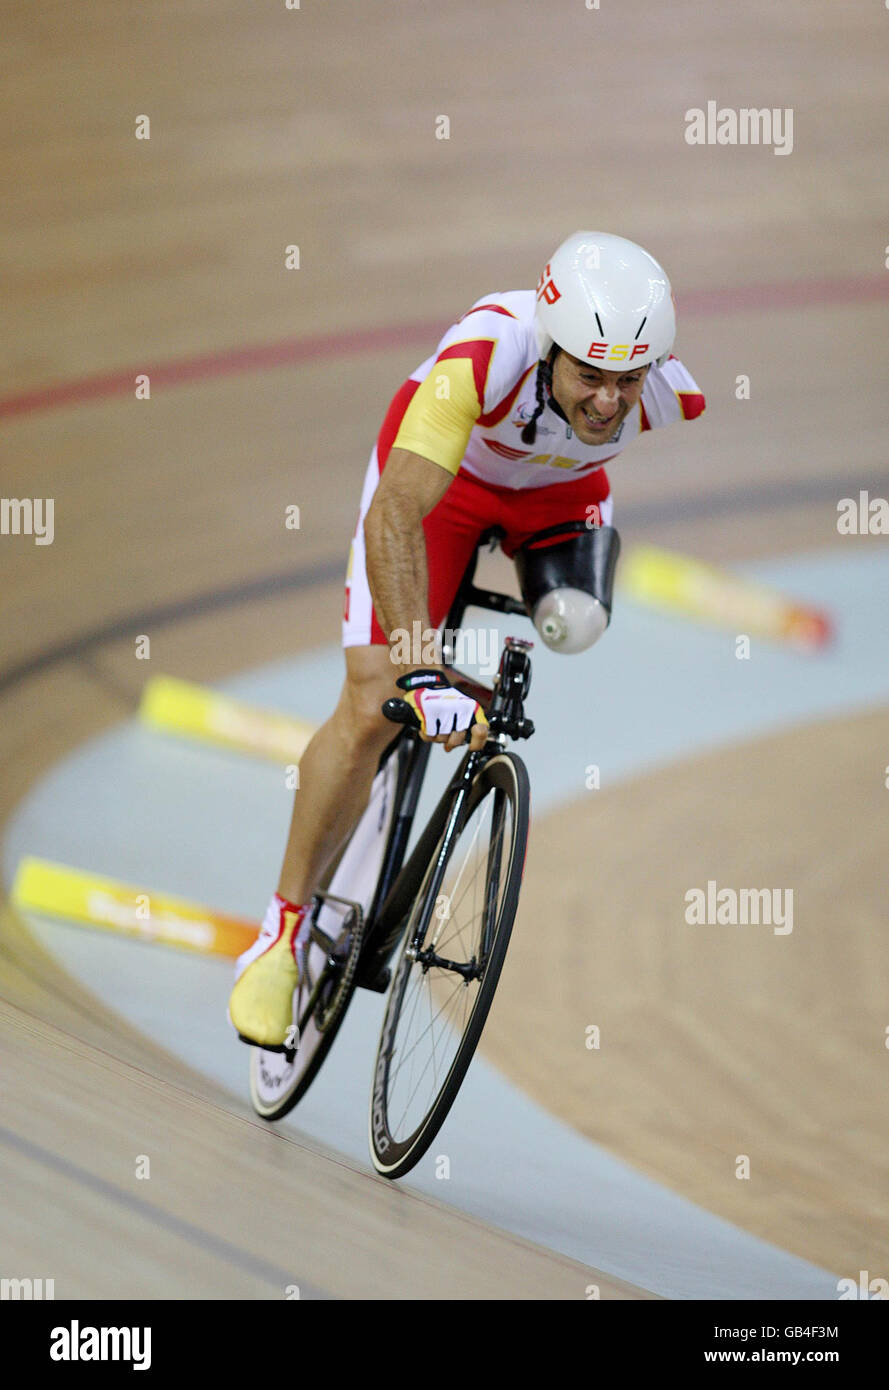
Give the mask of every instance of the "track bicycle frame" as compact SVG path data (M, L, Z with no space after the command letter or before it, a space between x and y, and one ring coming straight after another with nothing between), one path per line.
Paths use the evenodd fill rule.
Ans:
M502 750L507 737L522 738L532 735L534 724L524 716L523 702L530 684L529 642L507 637L493 689L472 681L446 666L455 685L483 705L492 730L484 749L466 752L405 864L405 856L432 744L421 741L413 729L403 728L383 753L380 766L391 756L400 758L395 794L396 808L370 910L357 973L358 986L385 993L391 978L389 962L403 934L406 921L437 849L425 911L413 927L416 944L423 940L447 863L451 841L460 830L472 782L483 764ZM503 533L496 527L482 536L460 584L445 625L446 632L457 631L470 604L495 611L527 616L525 603L506 595L476 588L473 581L479 549L486 541L494 542ZM496 883L487 885L487 892L496 891Z

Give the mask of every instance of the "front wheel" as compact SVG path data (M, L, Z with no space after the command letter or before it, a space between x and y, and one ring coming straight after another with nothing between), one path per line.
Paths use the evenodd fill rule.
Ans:
M409 1171L427 1151L451 1108L477 1046L501 973L517 907L528 834L530 793L526 767L515 754L503 752L486 761L471 785L461 823L451 835L446 828L408 919L404 944L391 986L377 1054L370 1111L370 1147L374 1166L381 1175L395 1180Z

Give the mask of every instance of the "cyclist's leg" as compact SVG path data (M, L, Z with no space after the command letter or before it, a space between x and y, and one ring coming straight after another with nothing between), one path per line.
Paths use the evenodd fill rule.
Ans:
M364 564L363 521L381 472L376 447L369 464L348 571L343 636L346 653L346 678L335 711L314 736L300 759L300 777L278 889L269 905L258 940L239 958L229 1008L232 1022L242 1037L269 1046L283 1043L290 1021L292 996L298 977L298 942L307 923L310 897L327 864L354 828L365 808L380 755L394 733L394 726L383 718L381 707L388 697L401 694L394 682L402 668L392 662L388 641L374 612ZM480 533L489 522L472 506L460 506L457 481L424 521L430 574L429 595L431 620L437 625L445 614Z
M368 471L348 569L343 634L346 657L346 677L335 711L309 743L300 761L300 779L279 886L280 896L302 904L334 854L354 827L367 802L379 758L396 729L380 712L387 698L404 695L394 683L402 668L392 662L387 636L376 618L365 567L363 524L380 472L375 448ZM468 497L463 479L458 479L423 522L429 572L428 594L431 623L438 625L444 618L479 536L488 523L475 496Z
M311 896L327 861L354 827L367 801L380 754L393 735L394 727L384 719L379 708L390 695L398 693L387 645L352 648L347 653L347 676L336 710L314 736L300 760L300 778L278 890L271 898L257 941L239 958L229 1004L229 1018L242 1038L266 1047L283 1045L292 1021L292 1001L300 970L300 944L308 928Z
M394 684L398 672L391 663L388 643L346 648L346 677L336 708L325 724L316 732L299 761L299 782L278 889L280 895L294 903L304 903L311 894L327 863L354 827L367 802L380 755L395 734L395 727L384 719L380 708L387 698L403 694Z

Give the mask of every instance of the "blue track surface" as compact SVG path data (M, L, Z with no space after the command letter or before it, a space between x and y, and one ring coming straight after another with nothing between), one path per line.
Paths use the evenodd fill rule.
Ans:
M520 750L530 769L535 816L584 794L587 765L598 764L603 788L664 763L810 721L859 711L889 701L886 600L889 589L889 556L852 542L849 548L752 568L749 574L834 611L839 636L832 650L812 657L753 641L751 660L736 660L734 635L625 605L600 647L570 660L536 647L529 709L539 732ZM455 1108L427 1158L407 1179L407 1185L661 1295L677 1298L836 1298L836 1276L762 1243L652 1182L549 1115L479 1058L474 1062ZM23 854L34 854L259 918L278 874L292 797L278 768L157 735L132 722L88 744L63 761L33 789L11 823L3 847L7 880ZM230 966L36 918L35 932L72 974L136 1026L241 1097L246 1095L247 1054L224 1020ZM368 1167L365 1117L383 1000L360 991L330 1058L307 1098L286 1123ZM223 688L254 702L321 721L332 706L342 679L342 653L334 646L229 680ZM436 1154L448 1154L451 1177L445 1182L434 1177ZM531 626L511 618L504 630L529 636ZM439 784L447 759L435 757Z

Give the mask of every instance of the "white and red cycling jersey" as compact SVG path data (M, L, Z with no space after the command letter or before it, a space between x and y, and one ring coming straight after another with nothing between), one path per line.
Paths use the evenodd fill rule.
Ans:
M583 444L563 418L548 406L538 418L534 445L524 444L520 433L536 411L537 342L534 325L535 294L532 290L491 294L480 299L445 333L434 353L411 374L392 400L368 465L346 583L343 637L344 646L382 643L387 640L375 616L365 571L363 521L392 447L408 450L433 461L454 475L454 482L436 508L424 520L429 573L429 606L432 625L441 623L480 533L494 523L507 529L502 548L508 556L535 531L562 521L589 518L594 507L602 524L611 524L613 511L605 465L644 431L701 415L705 397L683 364L672 354L662 367L651 364L638 406L627 414L614 437L602 445Z

